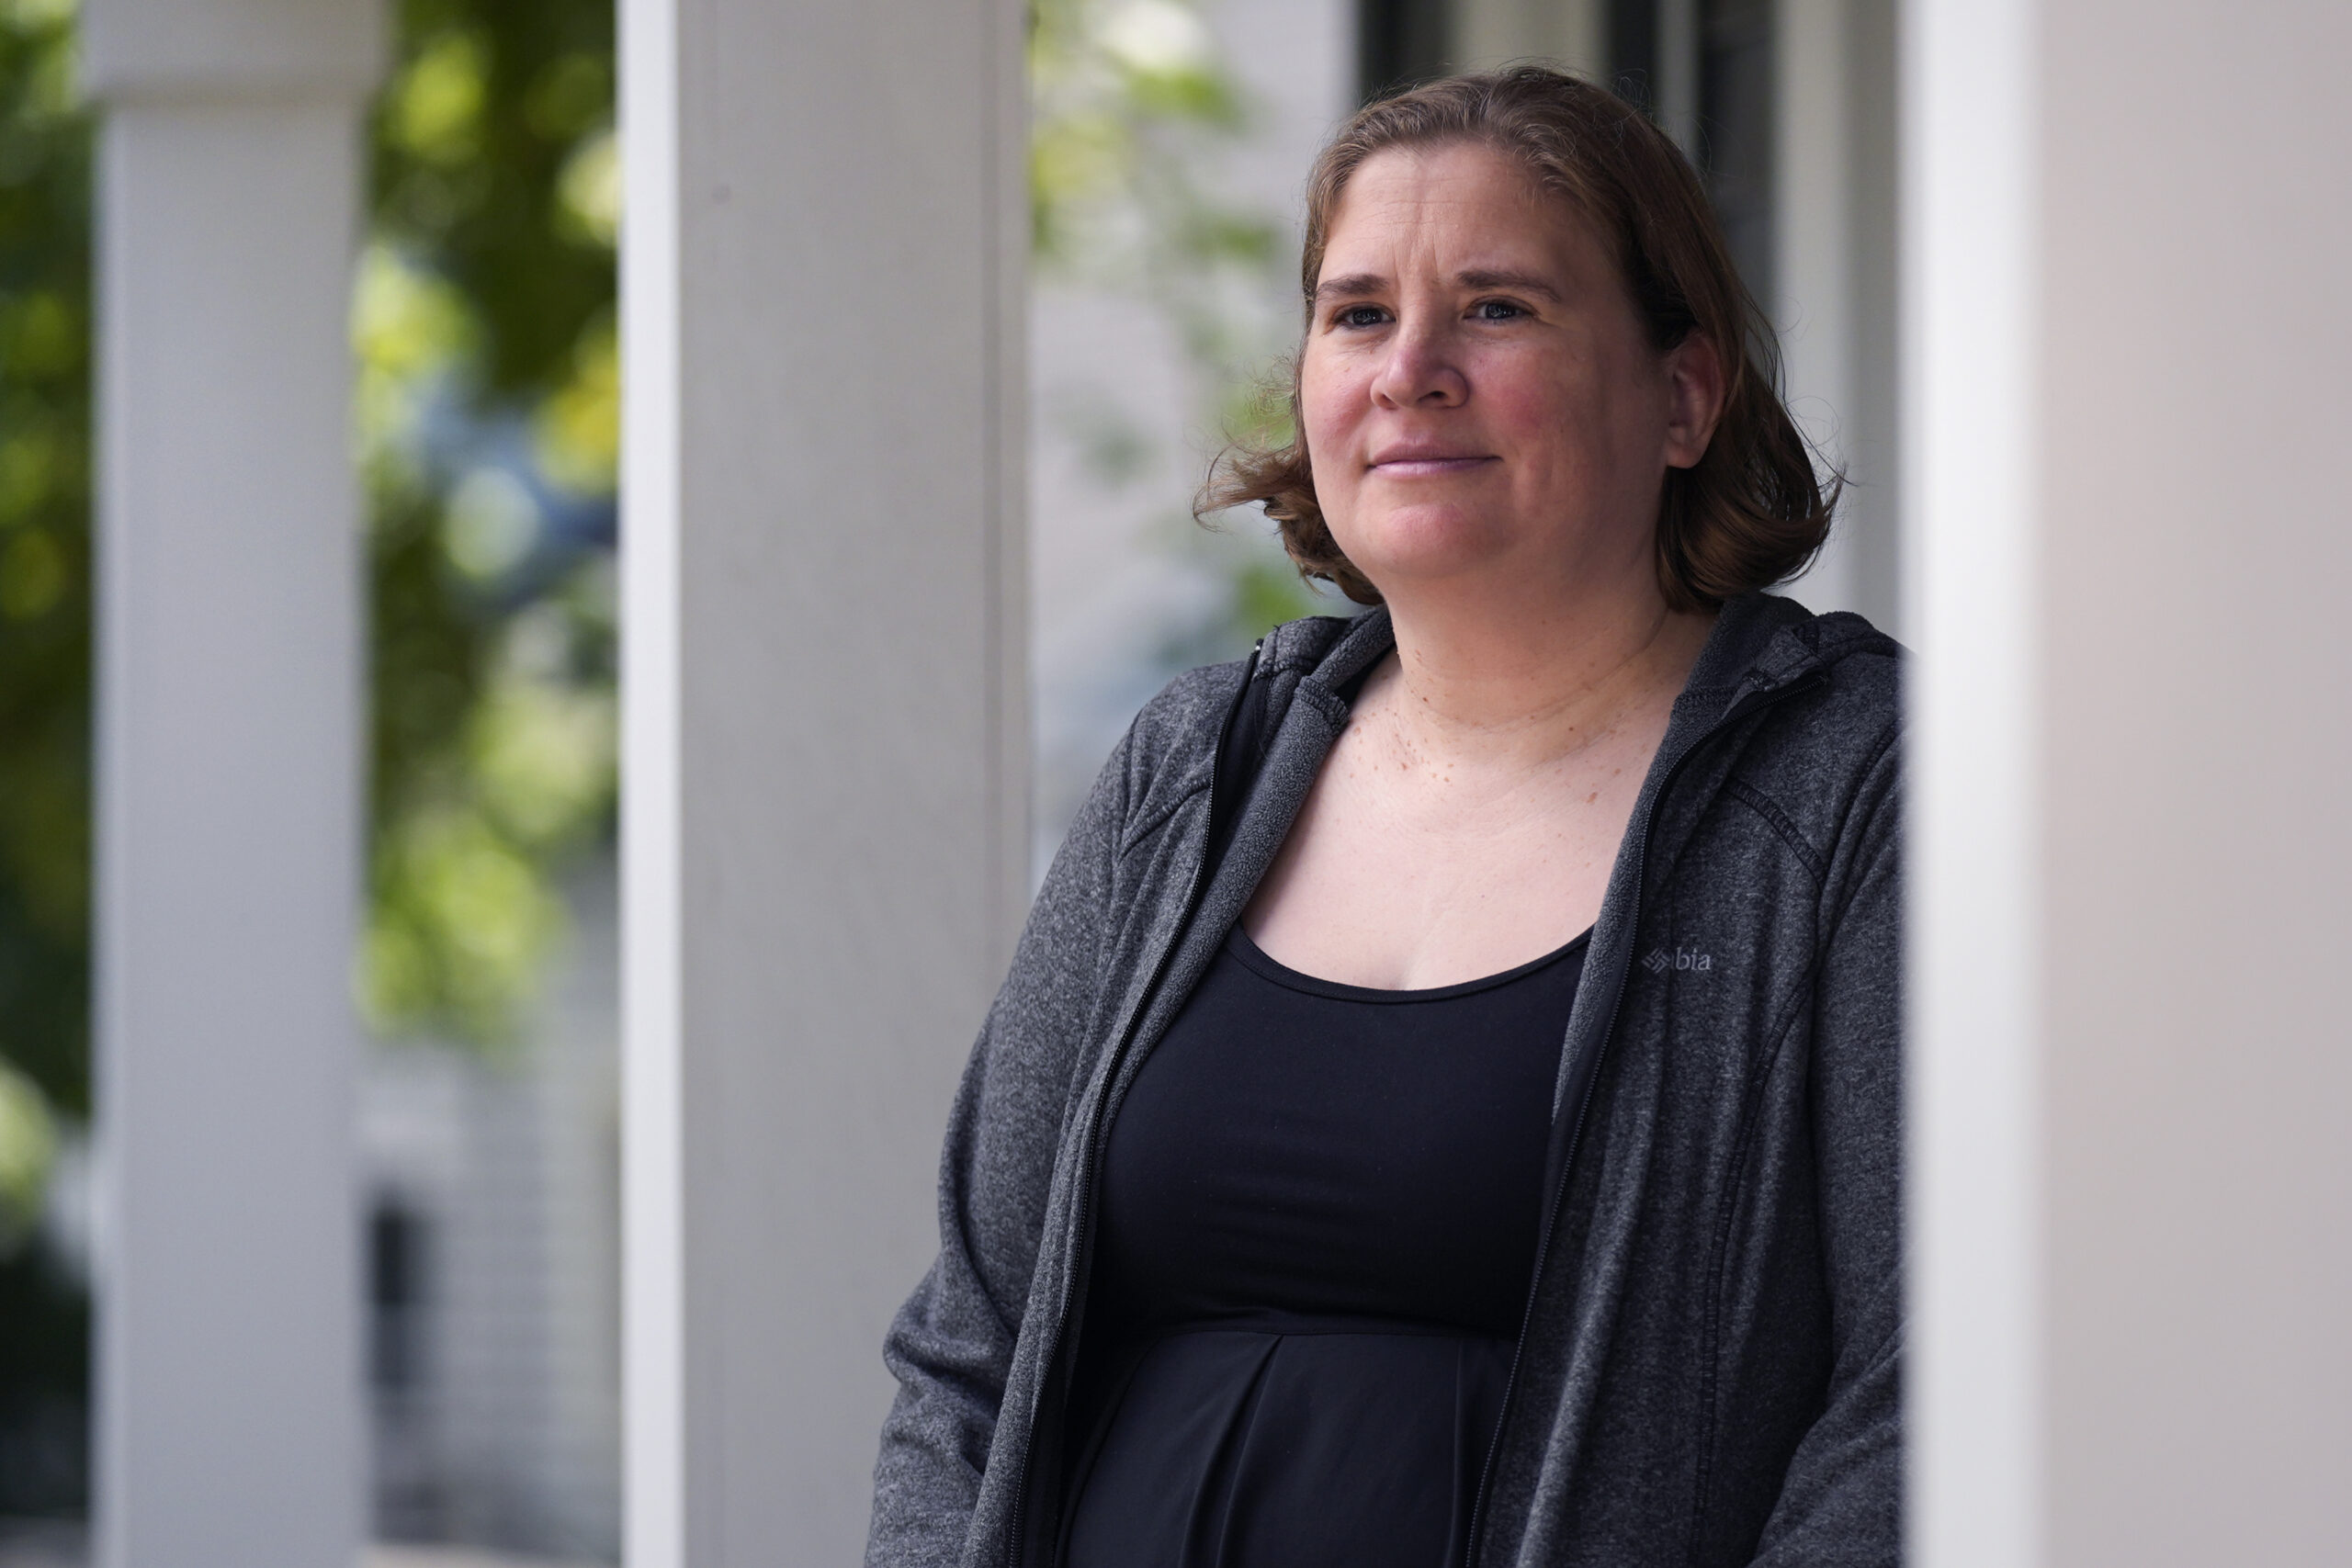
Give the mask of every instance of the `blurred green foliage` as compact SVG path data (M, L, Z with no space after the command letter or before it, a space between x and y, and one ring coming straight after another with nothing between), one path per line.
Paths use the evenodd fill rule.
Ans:
M74 96L73 6L50 0L0 0L0 1512L74 1508L85 1492L84 1449L88 1318L82 1292L28 1247L63 1119L87 1114L90 583L89 528L90 126Z
M377 1030L496 1044L509 1039L548 949L563 930L563 907L552 881L565 859L608 830L614 798L613 591L610 556L619 383L614 313L614 247L620 207L613 127L613 6L594 0L406 0L400 9L399 60L377 107L371 174L374 221L357 289L358 428L375 524L372 906L362 969L362 1001Z
M1290 437L1286 353L1295 345L1299 315L1284 218L1235 202L1219 190L1218 165L1255 128L1255 109L1224 58L1196 0L1034 0L1029 59L1033 108L1031 180L1034 260L1040 276L1133 297L1164 321L1190 368L1196 424L1214 440L1282 443ZM1173 554L1210 553L1232 587L1224 623L1181 638L1162 654L1171 667L1228 655L1275 623L1327 608L1277 552L1206 546L1180 510L1164 535ZM1111 484L1132 483L1155 470L1149 439L1114 409L1091 400L1062 413L1092 473Z
M1034 112L1031 151L1033 253L1041 274L1139 295L1163 314L1193 364L1213 384L1248 387L1264 357L1267 277L1280 265L1283 226L1272 216L1229 202L1214 190L1214 160L1250 130L1252 116L1196 6L1185 0L1035 0L1029 56Z
M71 6L16 0L0 7L0 1072L10 1110L0 1120L0 1162L20 1206L37 1193L51 1107L74 1117L86 1115L89 788L89 121L75 101Z

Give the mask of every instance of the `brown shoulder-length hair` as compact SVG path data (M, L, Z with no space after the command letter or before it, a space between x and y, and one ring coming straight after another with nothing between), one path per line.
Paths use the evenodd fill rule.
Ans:
M1368 158L1383 151L1464 141L1486 144L1515 159L1600 230L1615 254L1653 348L1664 354L1695 332L1713 344L1724 366L1726 401L1709 447L1695 467L1667 471L1657 525L1656 566L1666 602L1676 610L1702 609L1795 575L1822 546L1838 494L1836 482L1825 493L1807 446L1778 397L1778 348L1770 325L1739 278L1704 190L1684 155L1638 108L1605 89L1553 70L1525 64L1496 73L1451 76L1362 108L1318 155L1308 184L1301 281L1308 324L1331 222L1349 180ZM1381 596L1339 549L1318 506L1299 403L1298 365L1290 365L1291 441L1278 447L1235 444L1218 458L1196 502L1195 516L1255 502L1278 523L1286 549L1303 576L1329 580L1357 603L1376 604Z

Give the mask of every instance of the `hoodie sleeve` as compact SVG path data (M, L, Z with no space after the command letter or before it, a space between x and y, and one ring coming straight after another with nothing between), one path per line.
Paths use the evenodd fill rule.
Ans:
M1902 874L1899 739L1890 734L1858 794L1834 862L1825 912L1826 937L1817 976L1812 1089L1820 1207L1831 1301L1833 1361L1826 1404L1793 1455L1753 1561L1755 1568L1895 1568L1901 1562L1902 1466L1901 1347L1904 1336L1901 1235Z
M1030 1293L1066 1107L1082 1055L1104 932L1109 931L1114 869L1126 800L1133 731L1109 761L1068 834L1031 911L1011 968L971 1053L951 1113L939 1176L940 1254L888 1329L883 1355L899 1387L882 1432L865 1562L869 1568L950 1568L963 1554Z

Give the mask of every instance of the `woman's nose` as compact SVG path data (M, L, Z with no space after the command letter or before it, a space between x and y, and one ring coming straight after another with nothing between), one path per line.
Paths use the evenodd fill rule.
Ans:
M1399 409L1455 406L1466 398L1467 385L1444 334L1429 323L1407 321L1391 336L1388 351L1371 387L1372 396L1382 405Z

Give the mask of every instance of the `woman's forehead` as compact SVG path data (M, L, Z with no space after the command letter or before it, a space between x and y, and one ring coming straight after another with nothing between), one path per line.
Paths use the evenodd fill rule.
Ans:
M1475 275L1579 270L1603 252L1581 214L1559 194L1546 190L1523 164L1497 150L1473 143L1453 143L1432 148L1393 148L1372 155L1358 168L1336 204L1325 243L1318 293L1329 280L1400 268Z

